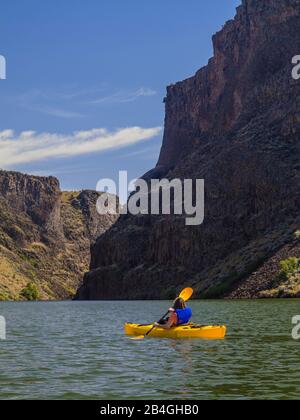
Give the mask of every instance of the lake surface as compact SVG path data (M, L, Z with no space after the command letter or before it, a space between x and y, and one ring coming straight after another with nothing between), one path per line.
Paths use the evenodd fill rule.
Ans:
M5 316L7 324L7 341L0 341L0 399L198 399L300 399L300 342L291 339L292 317L300 314L299 300L262 301L193 301L194 321L203 324L228 324L228 337L222 341L182 341L149 339L141 341L133 341L123 335L123 324L127 321L144 323L160 318L169 306L170 302L89 302L35 303L0 303L0 315Z

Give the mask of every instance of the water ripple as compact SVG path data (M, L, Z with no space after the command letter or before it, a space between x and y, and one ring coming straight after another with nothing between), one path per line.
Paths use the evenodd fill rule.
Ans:
M300 399L300 382L299 343L291 339L291 318L299 312L299 300L281 301L222 301L192 302L195 321L204 324L226 324L229 328L227 340L221 341L184 341L151 339L135 342L123 335L123 324L127 321L148 322L159 317L168 306L169 302L106 302L76 303L71 302L57 303L0 303L0 314L7 318L7 341L0 341L0 399L165 399Z

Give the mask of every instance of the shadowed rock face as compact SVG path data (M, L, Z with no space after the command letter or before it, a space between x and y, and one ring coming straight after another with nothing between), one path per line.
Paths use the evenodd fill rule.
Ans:
M300 0L244 0L234 20L227 22L223 29L213 37L214 57L194 77L169 87L167 91L165 129L163 144L157 167L146 175L146 179L159 177L205 179L206 187L205 223L198 227L185 227L184 218L165 216L124 216L98 240L92 250L91 271L87 274L77 295L79 299L169 298L183 285L193 284L197 296L206 297L223 296L233 289L292 239L294 231L299 229L300 133L300 82L292 79L292 57L300 53ZM270 285L273 277L270 273Z
M116 221L116 217L98 216L96 209L96 202L99 197L98 193L92 191L72 192L61 192L58 180L52 177L45 178L26 175L14 172L0 171L0 299L19 299L21 290L30 282L36 283L42 299L66 299L71 297L75 292L84 273L88 268L90 260L90 247L97 237L102 234Z

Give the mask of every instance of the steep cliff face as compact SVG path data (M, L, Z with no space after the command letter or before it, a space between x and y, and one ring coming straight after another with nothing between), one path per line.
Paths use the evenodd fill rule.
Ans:
M288 1L274 0L244 0L238 9L235 19L226 23L223 29L213 37L214 55L206 67L200 69L194 77L171 86L167 88L165 131L163 144L159 160L158 167L163 167L167 170L175 166L180 160L205 139L216 137L215 141L236 128L239 122L244 125L252 119L255 115L259 115L259 109L274 105L276 94L274 83L281 84L280 89L284 93L284 84L289 83L291 59L298 52L299 38L297 32L299 21L299 0ZM282 102L284 98L279 95L278 99Z
M184 217L156 216L122 216L117 224L97 241L92 251L91 271L87 274L78 294L78 299L143 298L169 298L184 284L192 284L198 296L205 297L224 296L234 289L281 249L293 241L294 232L299 229L300 133L300 82L292 79L292 57L300 52L300 0L243 0L234 20L227 22L223 29L213 37L214 57L193 77L168 88L166 100L166 115L164 140L157 167L146 175L146 179L159 177L205 179L206 188L205 223L198 227L185 227ZM271 271L265 288L272 285L273 275Z
M2 202L11 209L11 213L21 215L29 220L29 222L39 227L39 233L35 233L35 239L41 239L48 241L54 238L54 243L57 238L62 236L62 230L60 222L60 204L59 200L61 194L58 180L52 177L46 178L34 177L15 172L0 171L0 197ZM10 229L11 225L6 227Z
M96 212L97 193L92 191L72 192L61 192L58 180L51 177L47 178L35 177L13 172L0 171L0 299L19 299L21 290L29 283L35 283L42 299L67 299L73 295L84 273L87 269L90 261L90 247L97 237L105 232L117 218L101 217Z

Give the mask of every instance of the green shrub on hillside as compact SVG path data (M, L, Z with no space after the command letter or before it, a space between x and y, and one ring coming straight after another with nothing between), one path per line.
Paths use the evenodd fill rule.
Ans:
M298 231L294 232L294 237L296 240L300 240L300 230L296 230Z
M21 291L21 296L27 300L30 301L35 301L39 299L39 293L37 287L34 283L28 283L26 287Z
M300 259L295 257L291 257L287 259L280 262L280 266L281 268L278 274L278 278L282 281L288 281L290 277L296 274L300 269Z

